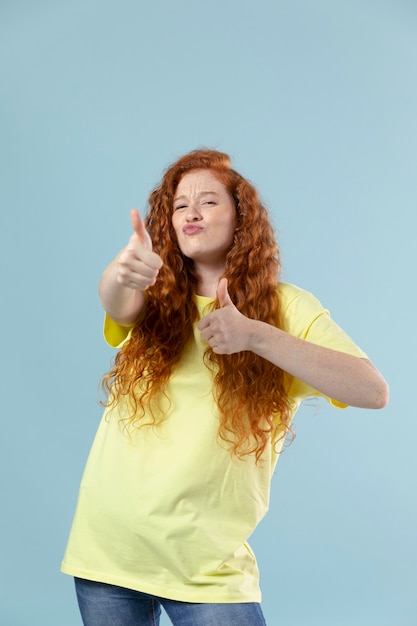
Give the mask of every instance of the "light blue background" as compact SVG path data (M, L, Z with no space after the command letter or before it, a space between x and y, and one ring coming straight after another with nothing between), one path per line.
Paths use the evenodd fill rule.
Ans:
M236 168L256 184L270 209L283 254L284 278L314 292L384 373L391 386L391 405L379 412L351 409L341 412L324 405L303 407L296 421L297 439L281 458L273 485L271 510L251 540L261 567L265 614L270 626L409 626L417 624L416 458L415 357L417 156L417 3L412 0L250 0L58 1L0 0L1 99L1 295L2 338L1 477L2 482L0 620L2 626L80 626L70 578L58 573L83 468L100 415L98 383L113 355L101 337L102 313L96 291L101 270L130 237L129 209L135 205L143 211L148 194L169 162L186 151L205 145L230 152Z

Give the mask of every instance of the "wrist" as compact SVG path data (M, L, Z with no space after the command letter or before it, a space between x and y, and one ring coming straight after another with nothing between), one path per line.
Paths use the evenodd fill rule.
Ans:
M249 350L260 356L265 357L272 345L277 339L283 331L272 325L262 321L256 320L250 320L252 322L249 335Z

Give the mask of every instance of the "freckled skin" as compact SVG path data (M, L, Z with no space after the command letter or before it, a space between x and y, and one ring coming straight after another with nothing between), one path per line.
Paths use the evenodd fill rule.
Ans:
M232 243L237 221L234 202L227 189L215 176L210 170L194 170L183 176L178 186L175 194L172 221L178 240L180 248L184 255L194 260L198 272L215 268L220 271L224 268L226 255Z

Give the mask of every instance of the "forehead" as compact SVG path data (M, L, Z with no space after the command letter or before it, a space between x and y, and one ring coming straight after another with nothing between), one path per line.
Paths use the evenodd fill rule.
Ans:
M181 179L177 187L175 196L186 195L190 193L197 193L201 191L213 191L218 193L227 192L225 185L218 180L214 173L210 170L204 169L194 170L185 174Z

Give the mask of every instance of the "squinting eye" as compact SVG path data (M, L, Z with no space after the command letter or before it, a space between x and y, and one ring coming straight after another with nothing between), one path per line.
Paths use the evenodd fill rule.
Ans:
M179 205L176 207L174 207L174 210L178 210L181 209L186 208L186 205Z

